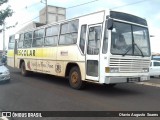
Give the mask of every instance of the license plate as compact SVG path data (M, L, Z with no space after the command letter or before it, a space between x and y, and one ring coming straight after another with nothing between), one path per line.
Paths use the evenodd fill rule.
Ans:
M139 82L140 80L140 78L138 77L134 77L136 78L127 78L127 82L130 82L128 83L133 82Z

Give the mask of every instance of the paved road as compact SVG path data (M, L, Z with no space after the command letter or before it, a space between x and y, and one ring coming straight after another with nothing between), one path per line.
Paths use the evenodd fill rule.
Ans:
M111 89L106 88L105 86L92 84L87 84L86 89L82 90L75 90L69 87L68 80L60 78L49 75L40 74L36 73L32 74L28 77L23 77L18 69L13 69L9 67L11 74L12 79L10 83L0 84L0 109L4 111L4 110L9 111L160 111L160 87L149 86L138 84L118 84L115 88ZM86 120L94 119L97 120L97 118L87 118ZM157 77L152 79L158 79ZM59 120L60 118L55 118ZM66 118L61 118L62 120ZM69 118L74 119L75 118ZM54 118L49 118L52 119Z

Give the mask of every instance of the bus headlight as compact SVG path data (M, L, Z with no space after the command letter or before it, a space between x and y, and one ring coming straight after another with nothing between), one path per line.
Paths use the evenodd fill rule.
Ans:
M118 73L119 72L119 68L115 68L105 67L105 72L108 73Z
M148 68L144 68L143 67L142 72L149 72L149 69Z

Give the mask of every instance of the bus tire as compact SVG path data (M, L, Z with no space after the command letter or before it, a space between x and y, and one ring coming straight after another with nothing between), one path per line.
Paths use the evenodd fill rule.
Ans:
M23 76L27 76L28 75L28 71L27 71L25 66L25 62L22 62L21 67L21 73Z
M81 75L80 71L78 67L72 67L69 74L69 82L70 86L74 89L77 89L78 90L83 88L84 84L82 80L81 79Z

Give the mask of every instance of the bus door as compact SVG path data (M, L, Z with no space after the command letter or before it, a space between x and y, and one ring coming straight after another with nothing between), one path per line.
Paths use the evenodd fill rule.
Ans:
M100 24L95 24L97 25L93 25L89 26L88 31L87 47L86 50L86 79L90 80L99 81L99 57L100 49L101 37L102 25Z
M17 50L17 39L15 39L15 40L14 53L14 67L16 67L16 61L17 57L16 59L18 51Z

